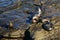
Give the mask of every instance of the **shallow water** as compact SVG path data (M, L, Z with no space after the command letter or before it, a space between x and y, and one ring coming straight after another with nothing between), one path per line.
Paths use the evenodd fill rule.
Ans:
M22 3L22 7L18 9L12 10L11 9L8 13L8 11L5 13L0 14L0 20L2 21L1 24L4 22L9 23L11 20L13 22L14 26L14 28L21 28L26 29L26 27L24 27L24 25L28 25L32 22L30 22L32 17L34 17L32 16L36 14L38 10L36 10L37 6L34 6L32 7L33 4L38 4L40 2L35 2L32 0L28 1L28 0L27 1L23 0L20 0L21 3L22 1L27 3ZM0 7L6 7L12 5L17 2L19 1L16 0L0 0ZM51 7L53 8L48 9L50 8L45 8L45 10L49 15L50 16L60 16L60 12L57 12L51 13L51 11L56 10L55 7ZM33 13L31 15L31 13L29 14L28 14L23 11L28 10L31 12ZM54 0L49 3L55 2L55 0ZM48 2L48 0L46 4L49 5L51 4L47 4ZM42 0L45 2L47 1ZM45 17L47 15L46 13ZM18 5L18 4L17 3L17 5ZM46 7L47 7L47 6L46 5ZM32 11L33 9L33 12ZM28 27L29 26L27 26L27 27ZM23 26L22 26L22 25L23 25Z

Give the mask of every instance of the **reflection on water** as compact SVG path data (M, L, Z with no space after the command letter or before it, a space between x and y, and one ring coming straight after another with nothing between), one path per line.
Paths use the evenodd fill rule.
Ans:
M14 2L5 0L0 0L0 7L1 7L10 5Z
M0 7L5 7L13 4L17 2L17 0L0 0Z

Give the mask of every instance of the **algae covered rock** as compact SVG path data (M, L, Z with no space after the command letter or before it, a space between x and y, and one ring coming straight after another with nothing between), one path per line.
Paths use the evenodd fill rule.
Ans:
M58 17L54 17L51 19L53 23L55 23L53 21L54 18L56 20L54 20L56 23L52 25L54 26L54 29L51 31L47 31L43 29L42 28L39 32L38 29L36 29L38 30L34 32L34 36L35 40L48 40L55 39L58 34L59 33L60 33L59 31L60 25L58 25L60 22L60 20L58 21L59 18ZM57 20L58 22L56 22ZM38 26L37 25L37 27L38 27ZM59 37L59 36L58 35L58 37Z

